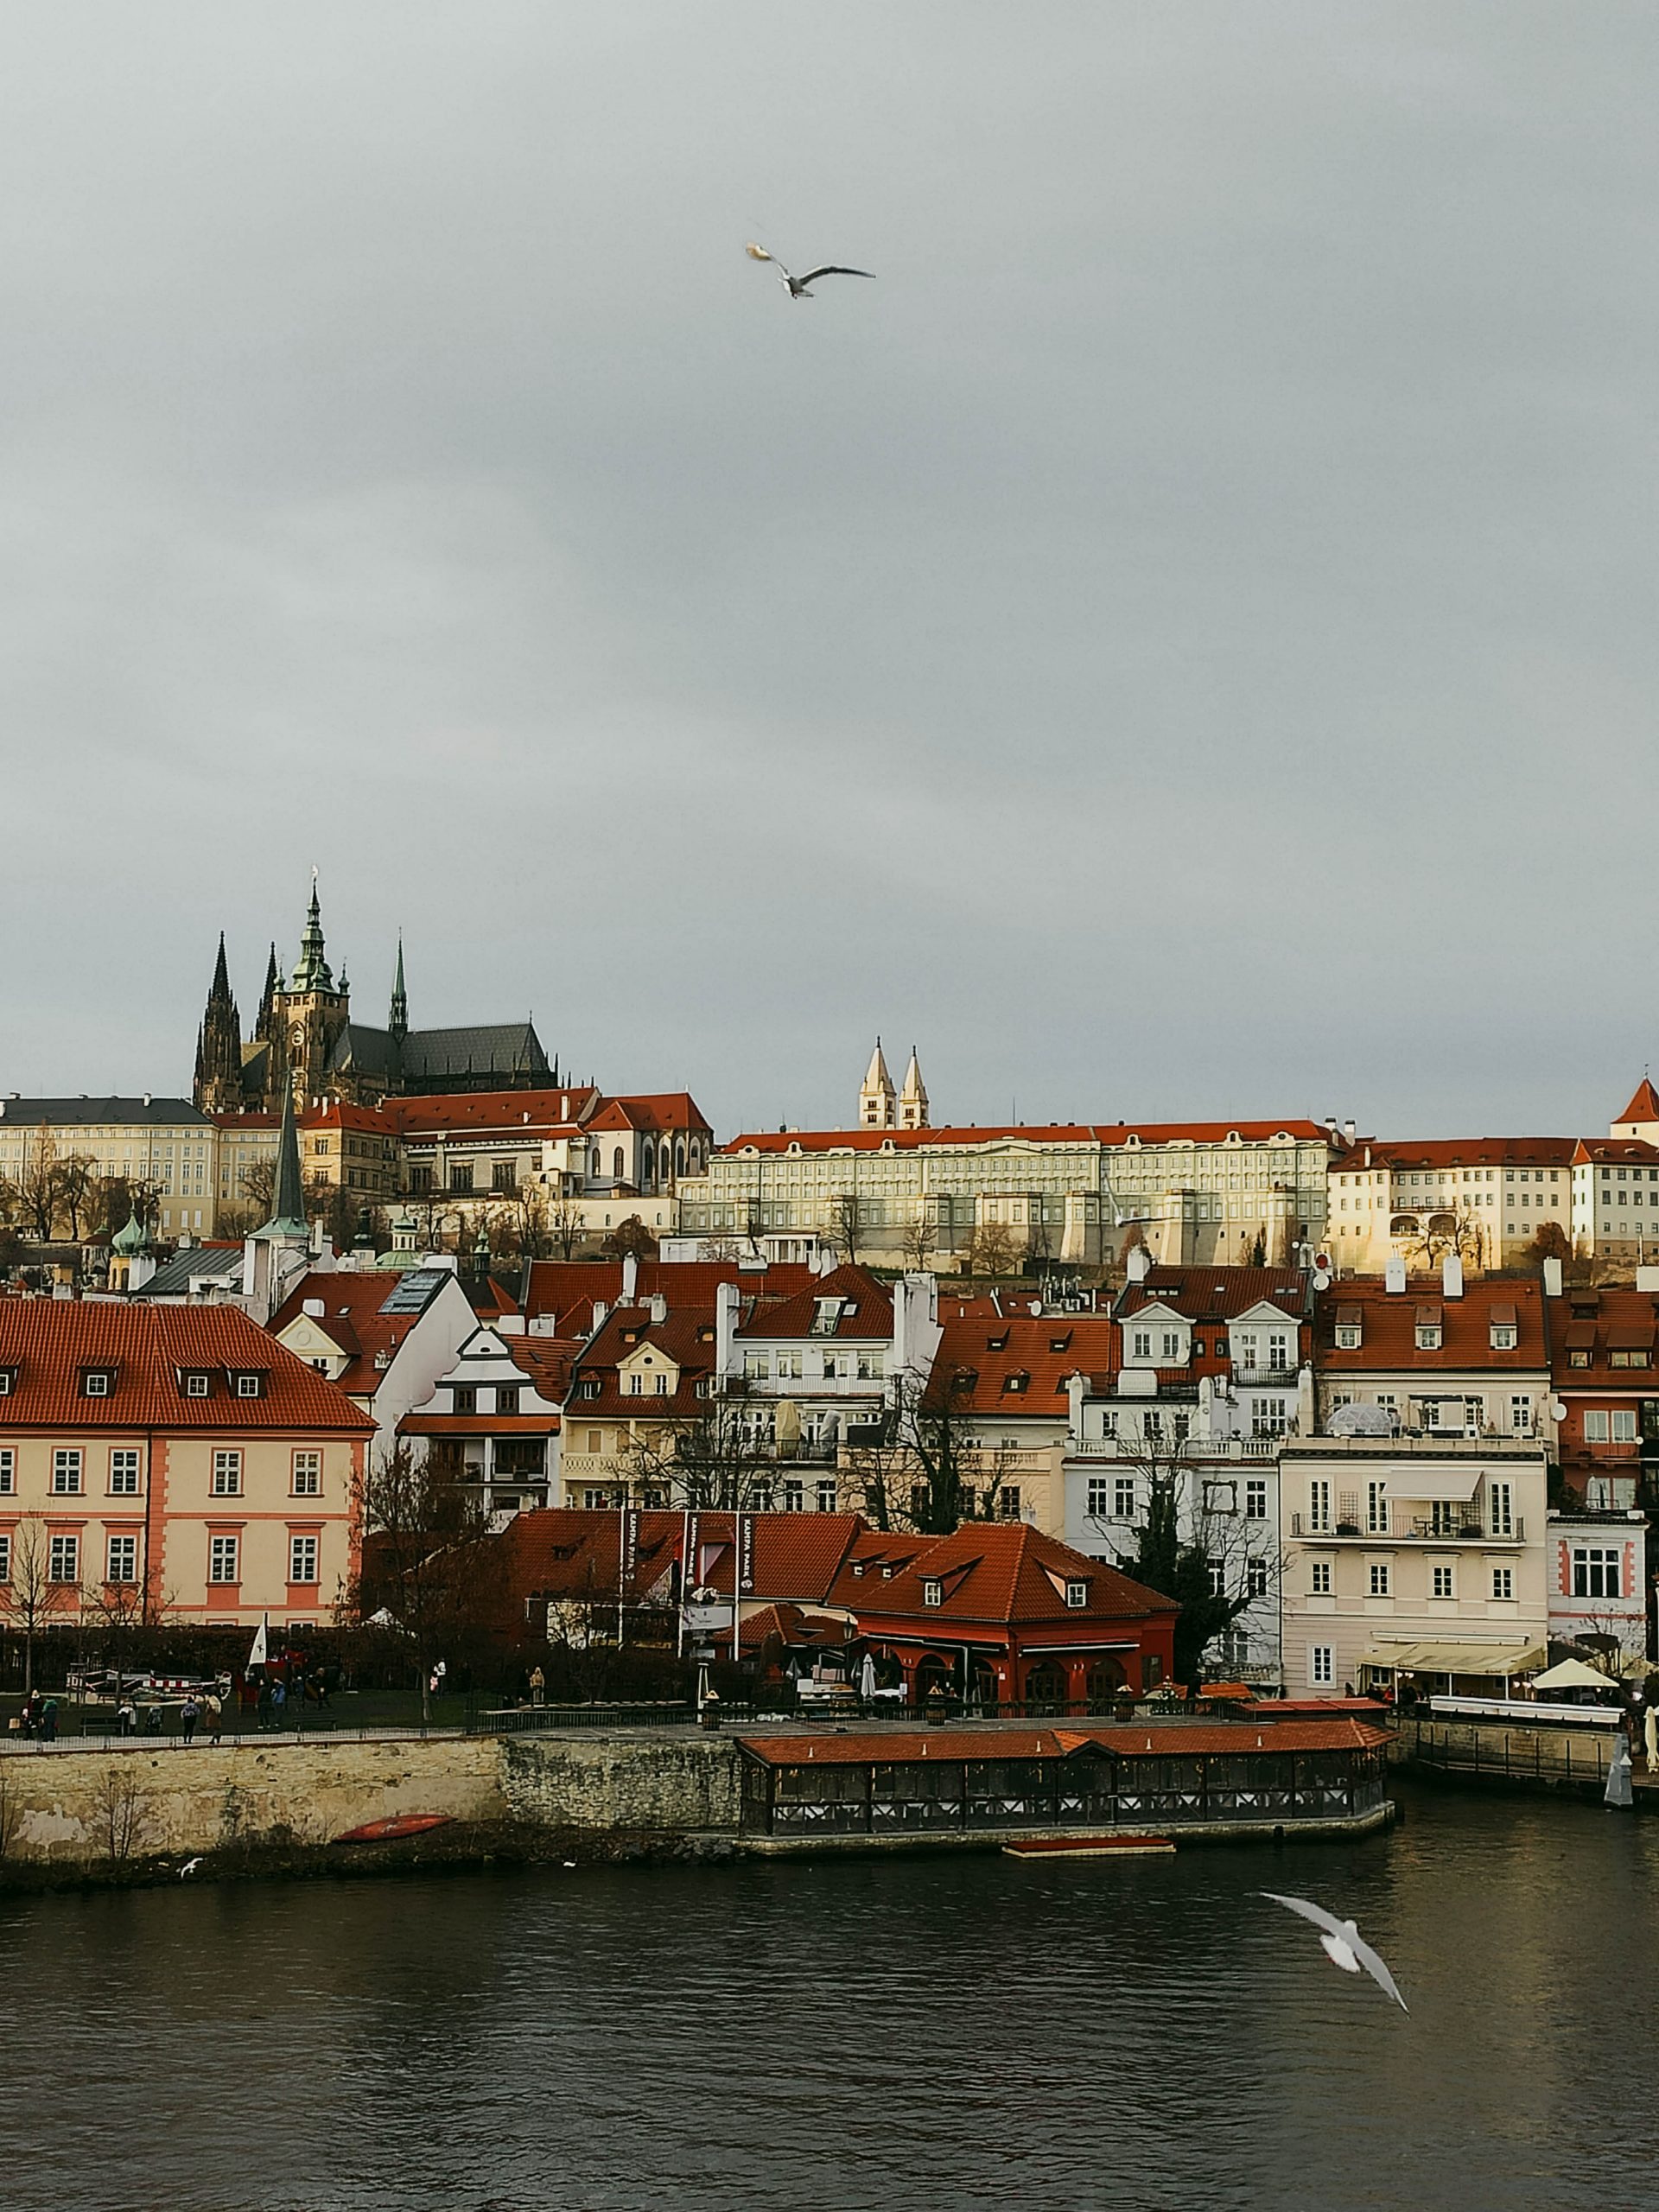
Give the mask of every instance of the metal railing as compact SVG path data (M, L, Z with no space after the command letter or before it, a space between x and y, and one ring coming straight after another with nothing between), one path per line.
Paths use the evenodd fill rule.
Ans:
M1411 1761L1440 1771L1566 1784L1598 1784L1605 1782L1611 1757L1607 1741L1595 1736L1547 1741L1539 1734L1516 1744L1512 1732L1505 1730L1501 1747L1483 1744L1478 1730L1472 1731L1472 1742L1453 1742L1451 1731L1436 1729L1433 1724L1418 1723L1410 1757Z

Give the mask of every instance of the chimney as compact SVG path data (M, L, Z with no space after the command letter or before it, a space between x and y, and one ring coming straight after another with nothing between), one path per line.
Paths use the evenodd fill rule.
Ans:
M636 1253L629 1252L624 1255L622 1262L619 1304L632 1304L636 1298L638 1287L638 1258Z
M1351 1147L1357 1141L1357 1122L1350 1117L1343 1123L1345 1143Z
M1126 1263L1127 1280L1132 1283L1142 1282L1150 1272L1152 1262L1151 1256L1145 1245L1141 1244L1132 1249L1128 1256Z
M668 1302L665 1295L660 1292L652 1294L649 1300L650 1315L652 1325L660 1325L665 1322L668 1316Z
M740 1296L738 1285L724 1281L716 1287L715 1385L717 1389L723 1387L721 1378L735 1370L736 1360L734 1340Z
M1442 1261L1442 1281L1443 1297L1449 1300L1461 1298L1464 1293L1463 1265L1460 1256L1455 1254L1447 1254Z
M1397 1255L1388 1257L1385 1266L1385 1293L1391 1294L1400 1294L1405 1292L1407 1285L1406 1267L1404 1258Z
M1547 1298L1558 1299L1563 1295L1563 1274L1562 1262L1559 1257L1552 1255L1545 1258L1542 1268L1543 1292ZM1641 1274L1652 1271L1638 1269L1638 1288L1644 1287L1640 1280Z

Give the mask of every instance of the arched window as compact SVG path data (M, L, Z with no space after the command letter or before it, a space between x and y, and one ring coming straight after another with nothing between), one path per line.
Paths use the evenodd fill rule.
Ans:
M676 1173L683 1176L686 1169L686 1148L683 1138L677 1141L675 1149Z
M623 1179L624 1170L624 1154L621 1147L613 1148L613 1177L619 1182Z
M655 1165L654 1149L649 1139L643 1147L641 1157L641 1187L647 1190L651 1187L654 1180Z

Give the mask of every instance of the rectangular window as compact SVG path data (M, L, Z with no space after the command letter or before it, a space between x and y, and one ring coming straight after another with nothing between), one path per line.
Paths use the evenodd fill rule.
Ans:
M112 1585L132 1585L137 1581L137 1539L136 1534L111 1534L107 1541L106 1581Z
M1516 1436L1529 1436L1532 1429L1532 1402L1529 1396L1516 1395L1510 1398L1511 1431Z
M1001 1518L1018 1520L1021 1513L1021 1493L1020 1486L1003 1484L998 1492L997 1509Z
M1334 1648L1327 1645L1312 1645L1308 1651L1308 1677L1310 1684L1316 1687L1330 1686L1334 1681Z
M1375 1598L1385 1598L1391 1595L1391 1570L1389 1563L1373 1561L1369 1566L1369 1594Z
M1453 1567L1448 1565L1433 1565L1431 1570L1431 1594L1434 1599L1450 1599L1454 1596Z
M1261 1520L1267 1518L1267 1501L1268 1485L1265 1478L1251 1478L1245 1481L1245 1516L1247 1519Z
M237 1375L235 1381L235 1394L238 1398L246 1400L257 1399L261 1394L263 1378L257 1372L244 1372Z
M233 1585L238 1581L239 1539L232 1535L211 1536L208 1580L213 1585Z
M319 1538L315 1535L296 1535L290 1537L290 1551L289 1580L292 1585L315 1585L319 1580Z
M1513 1599L1514 1593L1513 1569L1508 1567L1495 1567L1491 1571L1491 1595L1495 1600L1509 1600Z
M453 1387L453 1411L456 1414L473 1414L476 1410L476 1389L473 1386L456 1385Z
M1137 1484L1135 1476L1120 1476L1114 1478L1112 1511L1116 1517L1133 1520L1137 1511Z
M1512 1488L1508 1482L1488 1482L1489 1530L1493 1536L1508 1536L1513 1534Z
M51 1488L54 1495L74 1495L81 1492L83 1454L79 1449L55 1449L53 1454Z
M206 1372L193 1372L186 1375L184 1381L184 1393L187 1397L204 1399L209 1395L209 1377Z
M242 1452L238 1449L214 1450L212 1465L212 1494L216 1497L238 1496L242 1492Z
M1114 1511L1112 1483L1109 1478L1091 1475L1087 1480L1086 1498L1086 1513L1090 1519L1098 1519L1109 1516Z
M495 1193L510 1194L517 1190L517 1164L514 1160L493 1162L492 1172L492 1189Z
M1246 1594L1252 1599L1259 1599L1267 1595L1268 1586L1268 1563L1265 1558L1251 1557L1246 1561Z
M1166 1363L1172 1363L1179 1360L1180 1353L1180 1338L1177 1332L1166 1331L1161 1333L1161 1357Z
M1572 1553L1572 1595L1581 1598L1618 1598L1621 1595L1620 1554L1616 1548L1574 1547Z
M314 1450L300 1450L294 1452L292 1488L294 1495L315 1496L321 1492L321 1452Z
M140 1453L137 1448L118 1448L111 1451L110 1459L109 1489L111 1495L134 1496L138 1495L140 1480Z
M817 1510L821 1513L834 1513L837 1509L837 1488L834 1480L823 1480L817 1484Z
M73 1586L79 1581L79 1538L73 1535L60 1535L50 1537L48 1551L48 1580L53 1585Z
M1132 1358L1148 1359L1152 1357L1152 1338L1150 1331L1134 1332L1132 1341Z
M9 1496L16 1494L16 1455L13 1447L0 1448L0 1495Z
M1389 1526L1389 1508L1385 1479L1374 1479L1367 1484L1367 1533L1388 1533Z
M1634 1408L1614 1408L1611 1413L1611 1440L1618 1442L1634 1442L1637 1439L1637 1415Z
M474 1190L474 1168L472 1163L454 1162L450 1165L448 1172L448 1190L452 1195L471 1195Z
M1583 1418L1583 1433L1586 1442L1606 1442L1609 1439L1609 1414L1605 1409L1586 1410Z
M10 1579L11 1546L11 1535L8 1533L0 1535L0 1584L8 1583Z
M1312 1594L1331 1595L1333 1590L1333 1575L1332 1562L1325 1560L1317 1560L1310 1562L1310 1588Z
M496 1387L495 1408L499 1414L517 1414L519 1409L519 1385L499 1385Z
M1325 1478L1311 1478L1309 1484L1309 1528L1315 1533L1330 1533L1332 1527L1332 1482Z
M83 1377L83 1394L89 1398L107 1398L110 1394L110 1374L105 1370L88 1370Z

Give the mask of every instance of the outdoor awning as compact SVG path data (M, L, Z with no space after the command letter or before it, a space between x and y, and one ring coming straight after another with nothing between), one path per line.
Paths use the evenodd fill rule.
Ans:
M1484 1468L1465 1462L1437 1465L1431 1463L1389 1468L1388 1474L1389 1495L1394 1502L1410 1501L1469 1503L1473 1497Z
M1419 1642L1366 1653L1359 1665L1378 1669L1500 1677L1528 1673L1542 1664L1547 1655L1542 1645L1521 1646Z

